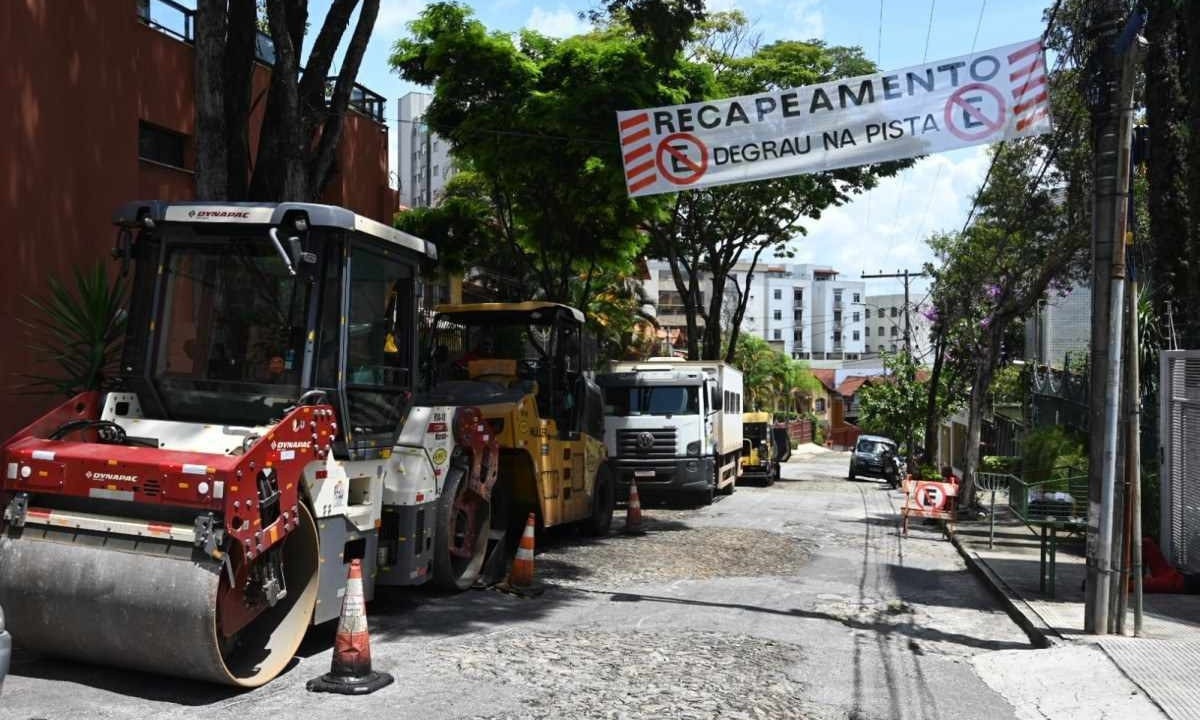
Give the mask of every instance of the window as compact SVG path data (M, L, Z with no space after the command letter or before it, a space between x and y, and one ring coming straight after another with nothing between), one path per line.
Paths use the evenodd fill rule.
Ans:
M439 166L435 164L432 168L432 172L431 174L435 176L439 175Z
M833 339L834 343L839 343L842 339L842 335L840 331L834 331L833 334Z
M833 313L833 319L835 323L840 323L842 320L842 312L839 310L835 310Z
M823 398L817 398L815 402L816 410L818 412L824 412L826 409L826 400Z
M861 297L859 293L853 293L852 298L854 303L858 303L861 302Z
M894 344L891 344L890 347L890 351L894 353L896 352L897 348L898 347Z
M871 346L868 344L864 346L864 352L869 353L871 352Z
M782 289L773 289L773 299L778 300L782 299Z
M852 321L856 323L860 321L861 317L859 312L854 312L852 315Z
M801 342L803 337L803 331L797 327L793 332L793 338L795 342Z
M782 339L781 334L781 330L779 329L774 329L773 332L773 339L776 340L780 340Z
M840 303L842 300L842 289L836 289L833 294L833 298L835 303Z
M852 339L856 341L860 340L860 332L856 330L852 332Z
M185 153L187 136L176 132L143 122L139 121L138 148L138 158L178 168L185 168Z
M868 337L870 337L870 330L869 326L865 328L865 335Z
M797 323L801 322L803 315L803 311L800 309L795 309L793 313L793 318Z
M890 335L893 337L897 337L899 331L898 327L893 325L890 329Z
M881 338L885 336L885 330L884 326L878 326L877 331L878 331L877 335Z
M782 311L779 309L775 309L773 312L773 319L776 320L781 320L782 318Z
M893 306L890 310L890 314L892 318L898 317L899 313L899 311L897 307Z
M871 318L871 312L869 308L864 310L866 320Z
M803 299L803 290L795 287L793 295L794 301L798 303L802 303Z
M651 416L684 415L695 415L699 413L700 390L698 386L668 386L646 387L613 386L605 389L606 414L623 417L647 415Z

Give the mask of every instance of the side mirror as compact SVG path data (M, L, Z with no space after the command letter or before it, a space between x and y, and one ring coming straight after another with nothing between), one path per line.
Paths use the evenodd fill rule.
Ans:
M317 254L304 251L301 239L297 237L289 237L287 240L293 265L313 265L317 263Z

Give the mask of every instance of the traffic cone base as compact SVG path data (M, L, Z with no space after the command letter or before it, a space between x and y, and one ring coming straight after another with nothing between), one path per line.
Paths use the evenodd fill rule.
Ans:
M533 586L534 574L534 554L535 514L530 512L513 562L509 580L512 587L527 588Z
M351 564L336 637L330 672L307 683L307 690L314 692L330 692L344 694L368 694L392 683L394 679L390 674L372 671L372 666L365 603L362 589L361 560L355 559Z
M640 534L643 532L641 527L642 523L642 514L639 494L635 477L631 478L627 506L625 532L628 534Z

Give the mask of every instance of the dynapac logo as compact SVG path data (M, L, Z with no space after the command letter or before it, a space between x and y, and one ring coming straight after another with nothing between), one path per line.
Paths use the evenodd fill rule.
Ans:
M188 212L188 218L203 219L223 218L234 219L248 219L251 213L247 210L192 210Z
M139 477L136 475L132 475L104 472L96 472L88 471L85 476L91 480L98 482L120 482L133 483L138 481Z
M309 441L274 441L270 444L273 450L300 449L306 449L310 447L312 443Z

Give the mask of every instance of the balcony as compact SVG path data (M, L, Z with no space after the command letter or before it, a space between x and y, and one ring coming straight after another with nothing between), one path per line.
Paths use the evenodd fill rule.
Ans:
M194 44L195 11L172 0L137 0L137 13L140 20L151 28L189 44ZM385 124L386 98L356 83L351 91L349 107L381 124ZM268 34L258 31L257 36L255 54L257 60L269 67L273 67L275 60L273 43ZM327 78L325 90L326 101L331 100L336 77Z

